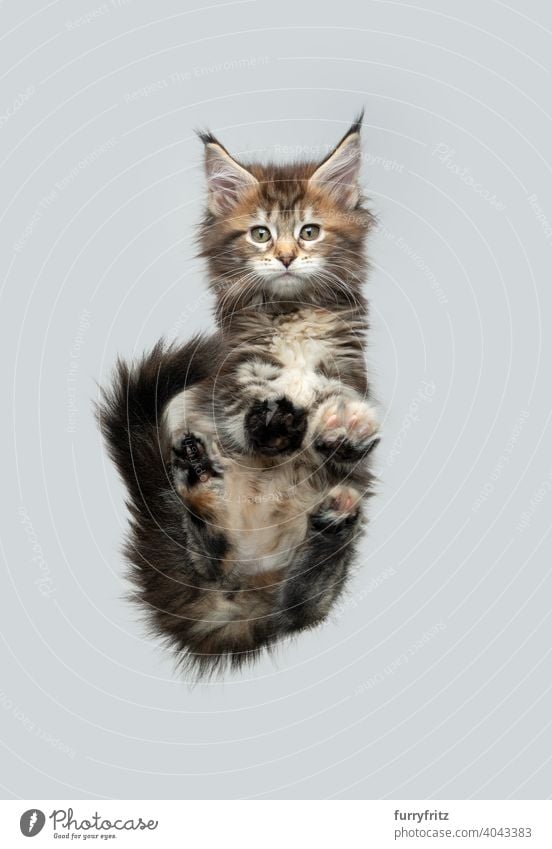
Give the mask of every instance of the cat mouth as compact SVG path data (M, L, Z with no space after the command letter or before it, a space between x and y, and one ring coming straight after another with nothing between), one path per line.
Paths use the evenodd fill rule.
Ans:
M272 281L280 280L288 282L292 280L296 281L305 279L306 275L298 270L292 269L274 270L272 273L268 275L268 279Z
M281 270L277 269L262 272L261 276L264 284L272 289L287 289L296 288L306 285L314 274L312 269L309 274L305 269L282 268Z

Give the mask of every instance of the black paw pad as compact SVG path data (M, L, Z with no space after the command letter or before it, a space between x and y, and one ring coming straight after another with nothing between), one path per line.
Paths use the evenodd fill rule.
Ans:
M245 429L251 446L254 451L270 456L294 451L300 448L307 426L307 416L305 411L295 407L286 397L273 401L256 401L245 416Z
M212 464L203 441L193 434L187 433L172 448L172 460L173 468L179 477L184 476L186 485L192 486L198 483L206 483L211 477L219 475L218 470Z

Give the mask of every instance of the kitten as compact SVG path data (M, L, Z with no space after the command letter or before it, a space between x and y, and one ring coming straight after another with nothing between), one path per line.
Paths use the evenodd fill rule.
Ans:
M211 133L202 134L208 190L207 210L200 227L201 255L206 259L216 303L217 332L199 336L180 347L158 345L136 365L120 362L111 388L106 391L98 415L110 452L128 488L132 529L125 549L140 596L155 631L165 636L180 661L202 672L243 663L277 640L323 621L343 588L361 529L363 506L372 482L368 457L378 440L378 425L369 390L363 355L368 309L360 288L366 272L364 241L373 219L361 200L359 185L361 115L323 162L282 165L239 164Z

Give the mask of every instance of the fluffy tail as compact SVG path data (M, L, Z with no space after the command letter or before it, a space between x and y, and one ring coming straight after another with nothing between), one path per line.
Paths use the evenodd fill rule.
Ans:
M154 510L156 498L166 489L169 482L165 462L167 458L166 436L162 426L163 411L170 400L178 393L207 377L213 370L218 352L217 338L198 336L182 346L166 346L162 340L148 353L133 365L119 359L110 387L103 390L102 399L97 408L97 418L111 457L123 478L131 498L131 509L142 511L145 505L150 510Z
M127 505L131 515L131 528L126 542L125 553L132 566L132 578L138 588L138 601L142 602L156 631L164 634L171 645L181 651L189 648L190 630L194 622L186 616L186 611L193 608L202 594L196 578L188 566L188 539L183 518L183 505L174 488L170 472L170 440L163 423L163 412L169 401L178 393L209 376L215 370L219 354L219 345L216 338L199 336L182 346L166 346L162 341L135 364L118 361L110 386L103 390L101 400L97 407L97 418L111 456L127 488L128 496Z

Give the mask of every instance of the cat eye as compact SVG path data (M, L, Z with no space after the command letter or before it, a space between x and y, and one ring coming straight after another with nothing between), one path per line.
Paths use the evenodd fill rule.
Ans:
M306 241L314 240L318 238L320 234L321 229L319 225L313 224L307 224L302 227L299 234L300 238Z
M271 235L270 231L267 227L261 226L254 226L250 231L251 238L258 243L266 243L271 239Z

